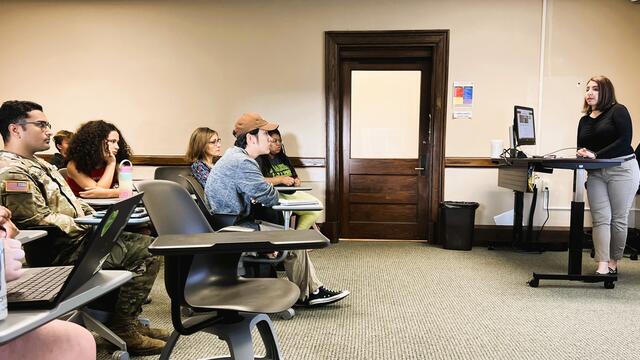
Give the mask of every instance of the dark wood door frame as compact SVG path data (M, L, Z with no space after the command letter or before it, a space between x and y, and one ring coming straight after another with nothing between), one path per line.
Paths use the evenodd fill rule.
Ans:
M432 60L431 119L429 126L431 150L427 155L427 163L431 163L429 181L432 195L427 207L428 227L427 239L433 239L434 230L437 219L439 205L443 198L444 159L448 70L449 30L402 30L400 31L335 31L325 32L325 82L327 146L326 153L326 190L324 231L335 243L340 236L338 222L340 211L340 200L341 148L342 130L340 84L340 74L343 62L360 56L386 58L398 58L398 56L415 59L428 53Z

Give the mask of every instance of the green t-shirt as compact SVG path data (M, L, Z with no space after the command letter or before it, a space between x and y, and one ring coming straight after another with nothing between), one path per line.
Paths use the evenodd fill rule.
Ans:
M270 163L269 176L267 177L285 176L292 177L294 176L291 168L286 165L286 164L282 162L277 158L272 158L274 159L269 159Z

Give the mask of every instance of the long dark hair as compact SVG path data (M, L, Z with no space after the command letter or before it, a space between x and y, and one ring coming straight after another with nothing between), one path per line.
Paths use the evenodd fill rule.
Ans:
M71 140L67 154L67 159L74 162L77 170L82 173L89 175L92 170L102 167L106 165L104 157L104 143L111 131L116 131L119 135L119 141L118 143L119 149L116 155L116 161L119 162L125 159L129 159L131 155L131 150L118 128L113 124L100 120L94 120L83 124L78 128Z
M270 176L271 164L270 154L264 154L266 155L261 155L256 159L260 166L263 176ZM281 144L281 151L277 154L274 155L274 157L291 169L292 177L297 178L297 174L294 168L285 152L284 144ZM276 129L268 132L269 136L274 135L278 135L282 139L281 133Z

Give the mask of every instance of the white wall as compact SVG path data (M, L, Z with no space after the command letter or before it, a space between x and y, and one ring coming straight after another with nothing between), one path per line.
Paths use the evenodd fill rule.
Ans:
M208 126L220 131L224 148L232 144L231 126L241 112L256 111L281 124L289 155L307 157L325 157L324 31L341 30L450 29L449 81L473 81L476 86L472 120L451 120L451 97L449 93L446 156L488 157L490 139L506 139L514 103L533 106L538 116L538 153L573 145L583 90L575 84L595 74L608 74L616 85L621 102L628 106L635 120L640 116L639 74L636 63L640 55L640 7L625 0L549 0L544 39L542 35L543 0L459 0L455 1L423 0L389 1L385 0L313 1L276 0L210 1L16 1L0 1L0 32L3 44L0 59L0 100L29 99L42 103L55 128L73 129L86 120L101 118L118 124L138 155L183 154L189 134L196 126ZM482 200L477 223L491 223L492 216L504 210L512 200L509 192L496 188L496 170L446 169L445 199ZM552 175L552 206L565 206L570 196L565 173ZM568 224L565 210L553 210L550 224ZM324 185L323 170L311 169L308 181ZM544 44L544 70L540 87L540 43Z

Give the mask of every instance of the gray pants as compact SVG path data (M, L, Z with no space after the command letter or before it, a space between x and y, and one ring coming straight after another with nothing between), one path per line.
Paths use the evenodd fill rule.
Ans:
M595 252L595 261L602 262L612 260L618 260L622 258L626 243L629 211L632 205L640 180L640 172L637 160L633 159L625 162L618 166L588 171L587 190L593 225L593 240Z

